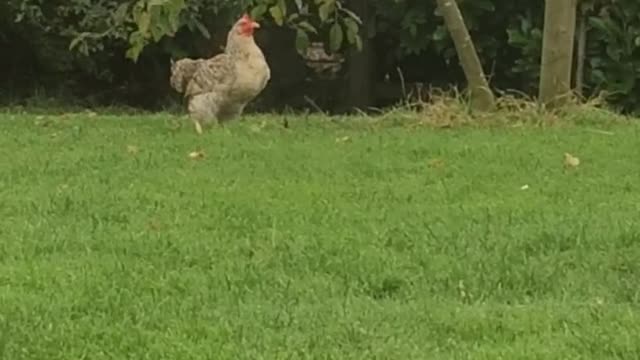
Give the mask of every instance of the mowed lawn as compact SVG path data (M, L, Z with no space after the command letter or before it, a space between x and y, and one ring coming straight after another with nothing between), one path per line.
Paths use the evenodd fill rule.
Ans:
M640 125L608 125L605 133L586 126L435 129L400 126L376 126L290 118L287 130L277 117L252 117L198 137L188 123L176 129L178 118L167 115L128 117L81 115L57 117L0 114L0 358L13 360L134 359L640 359L640 130ZM566 151L581 159L578 168L565 168L562 159ZM188 153L202 149L204 157L192 160Z

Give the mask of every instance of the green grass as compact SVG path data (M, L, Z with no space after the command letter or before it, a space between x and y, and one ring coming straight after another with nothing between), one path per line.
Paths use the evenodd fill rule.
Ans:
M197 137L189 125L176 130L169 115L129 117L89 116L45 117L5 114L0 116L0 351L9 360L136 359L632 359L640 358L640 223L640 124L608 124L606 134L583 126L433 129L329 122L314 118L292 120L288 130L266 117L248 119ZM563 168L564 151L580 157L581 165L573 170ZM203 149L204 159L189 159L188 152ZM263 119L268 120L264 129L254 127Z

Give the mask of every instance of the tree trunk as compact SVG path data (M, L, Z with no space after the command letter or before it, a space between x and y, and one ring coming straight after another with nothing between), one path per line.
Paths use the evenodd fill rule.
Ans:
M580 6L581 11L579 13L577 41L576 59L575 82L575 86L576 94L583 100L584 82L584 69L586 58L587 29L587 19L588 15L584 6Z
M360 35L362 39L362 51L355 48L350 50L348 75L349 81L349 94L348 101L350 107L364 110L373 105L374 86L373 77L373 70L375 55L368 29L372 26L373 17L372 14L373 10L369 4L369 0L352 0L349 8L359 16L363 23L360 30Z
M539 100L548 107L552 108L565 104L571 96L571 80L574 46L577 0L546 0L545 8L543 41L539 95Z
M466 27L463 17L455 0L437 0L438 7L444 19L445 24L453 40L459 60L465 74L470 91L471 105L473 109L484 111L493 109L495 105L495 98L489 86L474 45Z

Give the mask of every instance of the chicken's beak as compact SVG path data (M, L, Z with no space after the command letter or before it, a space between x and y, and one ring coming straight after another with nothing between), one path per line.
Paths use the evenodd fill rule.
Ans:
M260 28L260 24L257 22L253 21L251 24L253 28Z

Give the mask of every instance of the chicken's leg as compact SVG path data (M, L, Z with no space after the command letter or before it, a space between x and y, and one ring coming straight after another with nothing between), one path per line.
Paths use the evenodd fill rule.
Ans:
M206 98L206 94L202 95L198 95L190 99L188 106L189 115L194 124L195 129L198 135L203 135L203 123L206 123L211 116L213 115Z
M202 127L200 123L197 119L194 119L194 123L196 131L199 134L197 135L202 135L203 132Z

